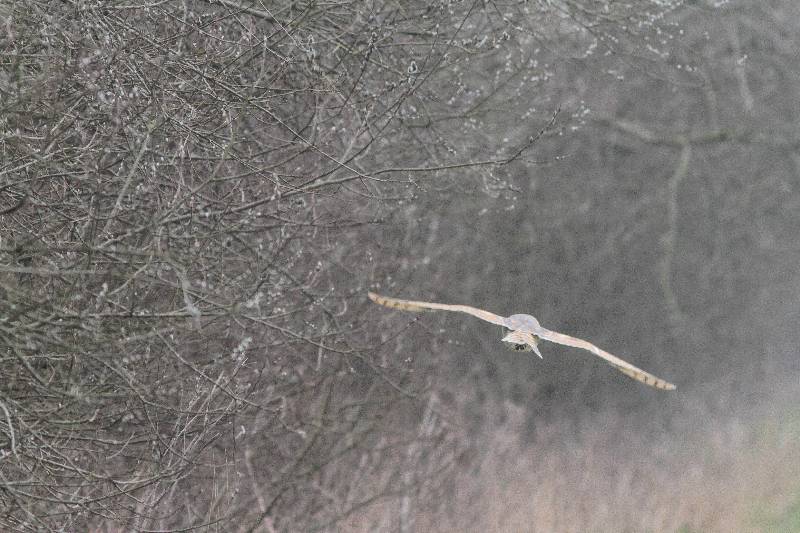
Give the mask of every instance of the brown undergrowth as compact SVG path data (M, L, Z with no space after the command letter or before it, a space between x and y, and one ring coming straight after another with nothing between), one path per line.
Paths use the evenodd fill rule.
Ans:
M486 460L474 475L463 475L454 511L447 520L433 520L426 524L427 531L568 532L693 532L770 531L770 526L758 523L756 517L765 511L773 516L792 502L800 488L800 414L791 399L765 398L761 405L725 415L712 415L700 400L689 400L666 428L652 421L644 424L613 410L580 422L554 421L538 429L531 443L521 447L515 444L513 425L491 436L485 447Z
M523 445L525 412L520 407L508 405L505 425L482 437L473 461L456 475L454 496L448 502L437 502L438 511L419 511L406 528L396 506L369 510L369 530L444 532L676 532L680 533L745 531L750 532L772 532L776 526L765 518L780 516L795 503L800 492L800 412L797 407L798 388L783 388L783 394L763 395L760 401L742 408L709 409L710 398L687 397L668 420L646 419L611 409L577 421L562 416L539 426ZM347 530L360 530L359 524L351 521Z

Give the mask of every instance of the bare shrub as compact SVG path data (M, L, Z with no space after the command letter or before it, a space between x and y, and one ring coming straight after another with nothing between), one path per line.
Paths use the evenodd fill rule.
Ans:
M522 89L545 86L547 72L525 76L531 39L550 42L580 26L608 39L622 12L585 12L578 3L563 14L550 7L461 2L419 3L186 2L6 2L1 5L0 113L0 351L0 528L19 530L80 529L88 526L135 529L214 526L247 530L324 529L379 498L421 499L438 484L460 450L428 391L427 363L392 356L375 342L389 342L398 332L374 335L360 304L367 281L393 267L375 259L354 228L379 221L398 206L434 188L504 189L503 176L477 179L471 170L495 171L524 158L557 107L546 105L537 123L518 128L510 141L488 142L481 113ZM641 19L666 8L659 2L642 2ZM502 75L481 77L489 65L503 65Z

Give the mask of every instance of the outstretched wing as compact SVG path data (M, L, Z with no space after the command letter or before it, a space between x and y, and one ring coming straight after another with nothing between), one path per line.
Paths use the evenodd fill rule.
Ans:
M374 302L387 307L408 311L442 310L466 313L488 322L506 327L509 327L505 318L490 312L469 306L463 305L454 305L437 303L405 300L382 296L368 291L369 298Z
M542 328L535 333L540 338L563 345L579 348L589 351L602 358L618 369L618 370L632 378L659 389L668 390L675 390L675 385L646 372L584 340Z

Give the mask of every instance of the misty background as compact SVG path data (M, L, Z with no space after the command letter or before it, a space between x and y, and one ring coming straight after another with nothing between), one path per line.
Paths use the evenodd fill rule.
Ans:
M401 531L800 531L800 359L797 355L800 284L799 22L796 2L693 1L347 2L186 1L0 2L0 528L6 530ZM369 302L367 290L401 298L473 305L501 314L532 313L548 328L583 338L678 386L672 393L646 387L585 352L543 342L543 360L504 349L499 328L464 315L400 313Z

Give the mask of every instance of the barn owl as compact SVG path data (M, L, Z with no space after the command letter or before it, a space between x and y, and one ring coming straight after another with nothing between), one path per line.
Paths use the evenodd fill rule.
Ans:
M486 321L503 327L505 335L501 339L504 343L509 343L512 349L524 351L534 351L541 359L542 355L538 347L540 339L572 347L584 349L600 357L626 375L653 387L665 390L675 390L675 385L646 372L584 340L543 328L535 317L525 314L515 314L508 317L503 317L484 310L465 305L456 305L398 299L384 296L369 292L368 296L374 302L387 307L408 311L442 310L465 313Z

